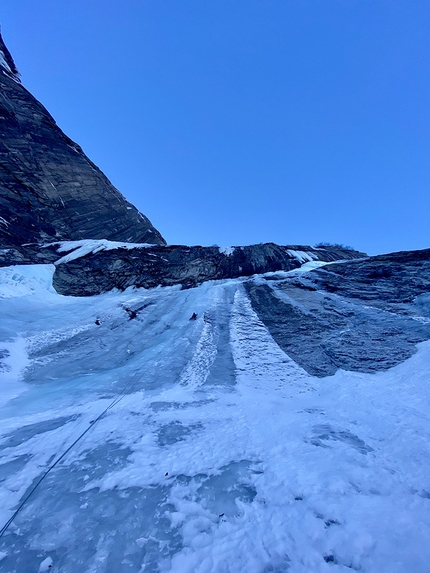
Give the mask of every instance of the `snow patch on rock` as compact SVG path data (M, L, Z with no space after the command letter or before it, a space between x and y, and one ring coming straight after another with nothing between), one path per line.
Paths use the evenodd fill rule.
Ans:
M144 248L153 247L153 244L145 243L135 243L111 241L103 239L99 240L85 239L86 240L57 242L44 245L44 246L59 245L58 252L70 252L55 262L56 265L69 262L85 256L90 253L95 254L101 251L107 251L121 248L126 249Z
M219 247L219 251L221 254L225 254L227 256L231 256L234 252L236 248L231 246L227 247Z
M287 251L291 256L295 258L301 263L309 262L314 260L318 260L318 256L314 253L289 249Z

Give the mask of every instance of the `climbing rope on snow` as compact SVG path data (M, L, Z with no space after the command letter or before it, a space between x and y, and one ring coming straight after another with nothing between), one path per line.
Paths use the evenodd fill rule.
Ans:
M129 386L130 392L142 377L138 377L138 379L134 381L132 380L126 384L122 390L118 395L101 413L98 417L91 421L89 426L77 438L60 456L55 462L51 464L32 488L28 494L22 499L17 508L9 519L0 530L0 538L1 538L15 519L26 503L34 493L39 486L53 469L59 464L72 449L99 420L111 409L123 399Z

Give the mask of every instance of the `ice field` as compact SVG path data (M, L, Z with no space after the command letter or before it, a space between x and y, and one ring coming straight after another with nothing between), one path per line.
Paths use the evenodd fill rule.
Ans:
M210 282L182 292L178 287L127 290L86 298L61 297L51 287L53 265L0 268L0 410L1 414L0 439L0 571L10 573L156 573L335 573L357 571L364 573L428 573L430 569L430 342L421 343L412 358L386 372L373 374L339 371L332 377L318 378L310 376L280 349L253 310L241 280ZM196 321L188 320L194 311L199 314Z

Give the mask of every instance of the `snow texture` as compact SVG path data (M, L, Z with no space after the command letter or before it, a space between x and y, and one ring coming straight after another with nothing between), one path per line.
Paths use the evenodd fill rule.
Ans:
M177 287L138 289L83 298L58 296L50 287L51 265L2 269L0 353L2 388L9 388L1 406L0 449L0 526L6 523L23 499L33 491L0 540L0 570L8 573L54 571L65 573L159 572L186 573L327 573L358 571L365 573L428 573L430 560L429 393L430 374L429 343L421 343L415 356L390 370L373 374L340 371L323 379L310 376L280 349L253 309L240 280L219 281L182 291ZM196 321L188 320L193 312L199 313ZM137 311L134 319L126 309ZM70 451L52 468L71 445ZM33 492L35 483L46 476Z
M58 252L66 252L71 251L70 253L62 257L55 262L56 265L69 262L84 256L90 253L94 254L101 251L107 251L121 248L128 249L153 247L153 244L143 243L132 243L111 241L103 239L99 240L85 239L86 240L70 241L65 241L47 244L46 246L55 245L59 245Z
M19 297L32 294L41 296L46 299L46 292L56 293L52 286L52 279L55 268L54 265L46 264L44 265L32 265L24 266L20 265L0 268L0 299L4 298Z
M219 251L221 254L225 254L226 256L230 256L234 253L235 249L235 247L231 247L231 246L229 247L219 247Z

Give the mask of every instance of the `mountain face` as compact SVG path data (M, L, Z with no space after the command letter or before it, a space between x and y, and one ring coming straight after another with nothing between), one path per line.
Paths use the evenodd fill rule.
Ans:
M428 573L430 558L430 448L430 249L371 257L345 247L261 244L242 247L167 246L148 220L125 200L73 142L62 133L46 110L22 86L13 60L0 38L1 126L0 171L0 572L123 573L328 573L358 571L362 573Z
M118 192L100 170L86 157L81 148L63 133L48 112L22 85L12 58L0 35L0 242L3 247L11 247L24 244L91 238L158 244L165 244L164 239L145 217Z

